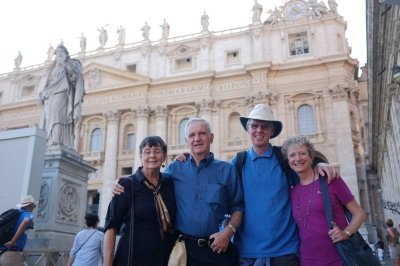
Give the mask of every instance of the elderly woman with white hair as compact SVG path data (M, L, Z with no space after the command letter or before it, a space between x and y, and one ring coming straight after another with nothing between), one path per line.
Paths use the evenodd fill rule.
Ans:
M322 191L318 180L320 177L317 171L313 169L312 165L316 152L311 142L305 136L296 136L288 139L283 143L282 152L284 157L288 159L289 166L299 176L300 181L290 192L292 208L292 213L298 227L300 242L300 265L315 266L327 265L332 266L342 266L343 263L335 244L348 238L358 230L365 218L365 213L357 202L349 189L341 177L333 180L328 186L329 197L332 205L333 216L332 229L328 230L328 222L325 215ZM352 219L350 223L347 222L343 207L345 206L352 214Z

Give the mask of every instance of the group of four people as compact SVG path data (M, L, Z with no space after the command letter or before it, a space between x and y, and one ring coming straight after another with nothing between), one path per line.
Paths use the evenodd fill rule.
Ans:
M280 149L273 148L270 139L279 135L282 129L282 123L274 119L272 111L267 104L257 104L248 116L240 117L240 122L250 136L253 145L245 152L245 159L240 169L235 168L238 158L234 157L230 163L215 159L211 149L214 137L209 124L205 119L193 118L187 122L185 130L186 141L190 149L190 154L186 159L174 160L162 174L161 168L167 157L167 145L160 137L152 136L145 138L138 147L142 165L131 178L122 178L112 191L115 195L109 206L105 226L104 265L126 265L129 257L129 250L133 251L133 265L167 265L169 254L178 235L185 242L187 254L187 265L342 265L335 243L346 239L358 230L365 218L365 214L344 182L328 164L320 163L314 168L315 151L311 143L307 138L298 136L286 140L282 150L286 165L282 165L280 158L282 154ZM334 214L334 227L329 231L323 209L323 203L318 180L326 172L329 178L329 195L333 204ZM347 207L354 216L349 225L344 218L343 206ZM116 235L122 224L125 224L115 255L114 252ZM227 213L230 218L223 230L218 229ZM286 166L290 167L292 172L298 175L297 179L288 177ZM134 218L133 229L130 225L132 203L134 207ZM291 179L297 185L290 190ZM130 243L129 236L131 231L134 240ZM234 244L231 240L234 235Z

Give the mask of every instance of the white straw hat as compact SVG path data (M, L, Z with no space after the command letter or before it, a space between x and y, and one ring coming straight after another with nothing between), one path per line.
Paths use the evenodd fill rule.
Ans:
M277 136L281 133L282 129L283 126L281 121L275 120L274 121L274 116L272 111L268 104L257 104L251 111L249 115L247 116L240 116L240 121L244 129L247 131L247 127L246 126L249 119L259 120L264 121L272 122L275 128L274 133L271 137L272 138L276 137Z
M31 204L35 204L34 198L30 195L28 195L23 197L22 196L20 203L16 205L18 206L16 207L22 208L20 207L25 207Z

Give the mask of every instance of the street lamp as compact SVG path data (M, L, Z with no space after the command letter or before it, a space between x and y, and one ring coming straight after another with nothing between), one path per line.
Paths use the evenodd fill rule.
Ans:
M392 77L394 82L400 84L400 66L396 65L394 65L392 69Z

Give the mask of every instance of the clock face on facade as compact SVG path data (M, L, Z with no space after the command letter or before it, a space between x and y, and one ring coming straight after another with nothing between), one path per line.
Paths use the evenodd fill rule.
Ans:
M288 3L285 9L285 12L288 17L292 19L298 19L302 17L306 14L307 7L306 6L303 2L297 1L289 3Z

